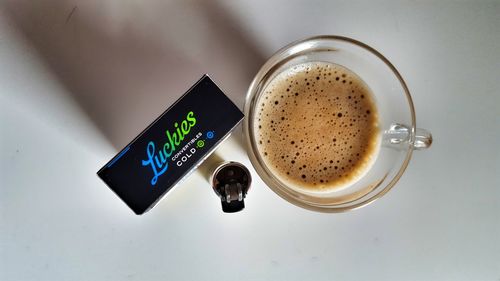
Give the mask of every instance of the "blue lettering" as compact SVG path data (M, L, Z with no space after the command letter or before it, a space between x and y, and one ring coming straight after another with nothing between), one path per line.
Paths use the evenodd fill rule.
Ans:
M150 166L153 172L153 177L151 180L151 185L155 185L157 183L159 176L165 173L168 167L168 158L174 153L190 131L197 121L192 110L187 115L185 120L180 123L174 123L175 128L171 134L169 130L165 131L168 140L165 142L160 150L156 151L154 142L150 141L147 146L147 153L148 159L142 161L142 166ZM184 147L181 152L183 152L188 148ZM187 159L180 159L183 161L187 161ZM177 153L175 157L181 153ZM179 165L178 161L177 165Z
M148 142L147 151L148 159L146 160L142 160L142 166L146 166L150 165L152 169L154 175L151 181L151 185L155 185L157 182L159 176L163 174L167 170L168 166L168 163L166 163L166 160L160 152L160 157L162 162L161 164L158 160L158 156L155 156L155 145L153 141ZM165 163L165 166L161 169L162 167ZM156 167L155 163L156 162L157 166ZM153 159L157 160L155 161L153 160Z

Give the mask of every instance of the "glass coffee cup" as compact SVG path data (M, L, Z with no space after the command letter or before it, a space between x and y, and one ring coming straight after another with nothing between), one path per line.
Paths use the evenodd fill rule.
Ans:
M250 160L256 171L266 184L277 194L289 202L303 208L321 212L342 212L365 206L387 193L396 183L405 171L414 150L427 149L432 143L432 135L425 130L417 128L414 106L407 86L395 67L380 53L366 44L349 38L338 36L318 36L292 43L279 50L264 64L255 77L248 90L244 111L246 117L243 124L244 135ZM341 188L328 189L323 191L309 190L296 185L285 179L264 159L265 155L258 143L256 124L259 117L257 109L263 98L264 92L273 80L283 72L308 63L327 63L344 67L357 75L371 91L377 111L378 123L377 127L379 138L377 153L369 167L356 180Z

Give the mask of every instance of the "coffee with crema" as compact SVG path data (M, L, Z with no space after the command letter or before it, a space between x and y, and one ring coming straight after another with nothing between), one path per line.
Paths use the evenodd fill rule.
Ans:
M257 103L254 128L259 153L269 169L282 181L295 188L312 192L322 192L336 190L350 185L360 179L372 165L378 153L380 138L377 109L370 89L358 75L341 65L323 62L313 62L293 66L283 71L272 79L265 87Z

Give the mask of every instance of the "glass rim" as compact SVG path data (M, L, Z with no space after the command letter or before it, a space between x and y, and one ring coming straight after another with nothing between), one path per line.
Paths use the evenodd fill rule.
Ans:
M244 111L245 117L243 121L243 136L245 140L248 156L254 168L259 176L270 189L282 198L295 205L306 209L319 212L334 213L343 212L360 208L366 206L385 195L399 180L405 171L408 165L414 150L412 146L415 140L416 122L416 115L411 95L406 83L394 65L388 59L375 49L364 43L354 39L347 37L335 35L320 35L299 40L292 42L281 48L272 55L267 60L257 73L251 83L248 89L245 100ZM296 47L309 42L318 40L337 41L352 44L365 50L379 58L394 74L403 88L410 110L411 123L410 142L410 146L406 152L406 156L397 173L386 186L375 194L361 201L351 205L343 206L311 204L302 201L293 197L274 185L263 165L257 158L258 151L255 143L253 139L253 128L251 128L253 113L252 102L259 90L259 85L269 72L273 72L275 67L287 59L290 55L280 58L284 54ZM338 205L348 204L361 198L356 198L349 202L344 202Z

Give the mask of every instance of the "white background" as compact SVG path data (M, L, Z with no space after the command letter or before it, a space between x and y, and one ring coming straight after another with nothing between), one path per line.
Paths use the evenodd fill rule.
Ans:
M0 280L446 280L500 280L500 1L221 1L49 0L41 1L21 0L3 2L0 20ZM96 171L205 72L210 74L241 109L246 89L261 64L277 49L292 41L318 34L336 34L352 37L371 45L389 58L405 77L414 98L418 125L431 131L436 141L428 151L416 152L404 176L391 192L370 206L345 214L320 214L300 209L285 202L264 185L252 169L254 182L242 213L224 214L204 175L197 171L146 215L135 216L96 175ZM222 159L240 161L251 167L242 145L241 132L240 128L216 152Z

